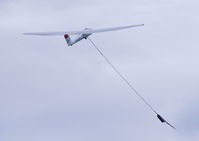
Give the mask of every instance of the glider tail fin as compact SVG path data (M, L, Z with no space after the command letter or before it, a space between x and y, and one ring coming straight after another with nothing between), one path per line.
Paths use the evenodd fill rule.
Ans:
M67 34L65 34L64 37L68 45L68 46L72 46L72 42L70 36Z

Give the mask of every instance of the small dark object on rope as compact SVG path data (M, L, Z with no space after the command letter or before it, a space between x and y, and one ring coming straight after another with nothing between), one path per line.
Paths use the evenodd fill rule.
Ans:
M165 122L165 118L164 120L158 113L157 116L158 118L162 123Z
M162 117L158 114L157 113L157 118L163 123L165 123L169 125L171 127L176 130L176 128L169 123Z

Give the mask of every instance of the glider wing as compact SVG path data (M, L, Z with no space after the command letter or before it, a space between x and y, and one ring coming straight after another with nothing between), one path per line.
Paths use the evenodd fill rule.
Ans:
M103 32L113 31L127 29L127 28L131 28L135 27L144 26L144 24L140 24L136 25L131 25L127 26L115 27L110 28L98 29L85 30L83 33L85 34L89 34Z
M127 29L127 28L131 28L135 27L144 26L144 24L139 24L137 25L131 25L127 26L115 27L110 28L98 29L87 29L80 31L72 31L66 32L68 31L64 32L43 32L27 33L22 33L25 35L30 35L45 36L61 36L67 34L71 35L82 34L89 34L103 32L113 31Z

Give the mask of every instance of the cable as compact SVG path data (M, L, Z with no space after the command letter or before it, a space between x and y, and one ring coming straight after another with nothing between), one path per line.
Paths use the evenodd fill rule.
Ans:
M88 38L92 44L95 48L100 54L108 63L115 71L120 77L130 88L145 104L152 110L152 113L153 111L156 115L157 113L151 105L144 99L142 95L138 93L138 92L130 83L119 71L110 61L102 52L94 43L90 38Z
M135 94L141 99L144 103L145 104L149 107L152 112L156 114L157 118L163 123L166 123L167 124L174 129L176 129L175 127L168 123L165 119L160 116L152 106L152 105L149 104L144 98L131 84L119 71L111 62L102 52L90 38L86 38L91 42L93 46L100 54L113 69L120 77L129 87L134 93Z

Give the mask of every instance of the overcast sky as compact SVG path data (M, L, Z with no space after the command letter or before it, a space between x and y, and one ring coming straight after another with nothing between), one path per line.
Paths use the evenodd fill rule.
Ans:
M199 67L199 27L198 8L199 4L198 0L124 0L120 1L112 0L81 0L27 0L0 0L0 141L130 141L134 140L145 141L152 141L156 140L165 141L197 141L199 137ZM175 131L166 125L161 123L156 117L125 84L105 61L96 51L88 41L84 40L69 48L63 37L46 37L24 36L22 32L55 31L81 30L86 27L97 28L145 23L144 27L108 33L93 34L91 38L120 71L154 107L157 111L179 130Z

